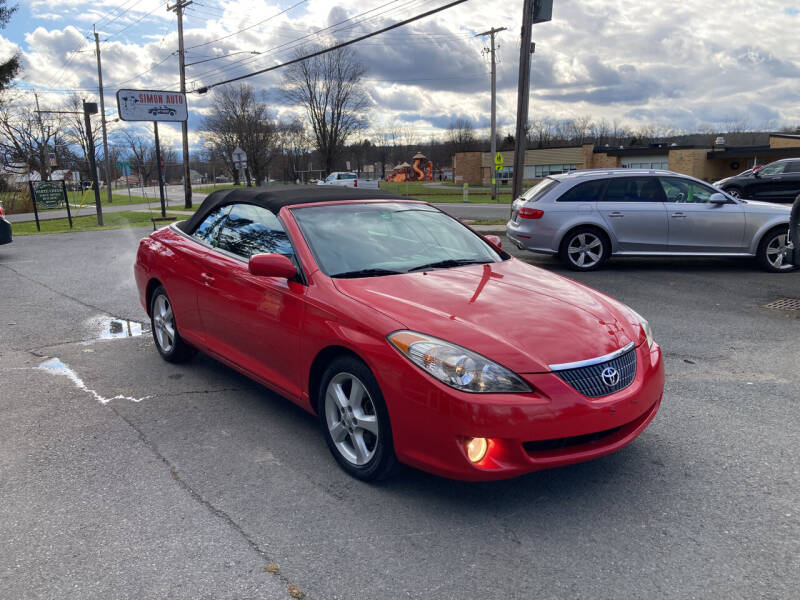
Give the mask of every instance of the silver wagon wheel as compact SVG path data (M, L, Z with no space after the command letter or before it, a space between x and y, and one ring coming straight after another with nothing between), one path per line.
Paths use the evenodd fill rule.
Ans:
M378 419L372 399L365 385L355 376L349 373L339 373L332 378L327 387L325 398L325 420L333 443L340 455L351 464L359 466L368 463L374 455L378 446L379 432Z
M589 268L594 266L600 262L603 254L603 241L596 235L589 232L585 232L577 235L571 239L567 249L567 253L571 262L582 268Z
M766 260L773 269L778 270L790 270L795 266L787 261L788 245L788 233L782 233L772 237L766 247Z

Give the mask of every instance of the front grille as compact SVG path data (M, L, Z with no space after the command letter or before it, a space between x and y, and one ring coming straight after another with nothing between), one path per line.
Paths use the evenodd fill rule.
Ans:
M602 397L619 391L626 388L633 382L636 372L636 356L635 348L620 356L602 363L571 369L559 370L554 373L586 397L594 398ZM615 369L619 376L618 383L611 385L607 384L608 376L604 382L603 373L608 369Z
M524 448L527 452L535 452L550 451L597 442L621 430L623 425L615 428L603 431L577 436L537 441L530 441L522 443Z

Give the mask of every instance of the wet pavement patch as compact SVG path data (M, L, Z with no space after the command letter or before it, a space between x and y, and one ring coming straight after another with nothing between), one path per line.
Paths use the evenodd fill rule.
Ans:
M112 339L134 337L138 337L149 331L149 326L135 321L101 315L85 321L87 327L97 339Z

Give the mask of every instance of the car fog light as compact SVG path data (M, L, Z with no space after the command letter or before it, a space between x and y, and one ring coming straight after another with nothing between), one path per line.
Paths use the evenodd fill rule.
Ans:
M474 463L481 461L485 456L488 448L488 444L486 438L479 437L469 439L466 444L466 450L469 460Z

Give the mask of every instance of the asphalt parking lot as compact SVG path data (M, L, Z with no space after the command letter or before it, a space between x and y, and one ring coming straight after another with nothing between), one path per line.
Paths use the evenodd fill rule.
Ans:
M625 301L650 320L665 356L667 379L662 409L644 434L624 450L596 461L490 484L455 483L406 468L392 481L372 487L350 478L337 468L311 416L232 370L202 355L179 367L161 361L148 335L101 340L103 317L145 322L131 273L137 241L146 229L23 237L0 249L0 594L1 598L289 598L291 592L310 598L796 598L800 583L800 411L800 311L764 308L779 298L800 298L800 273L769 275L748 260L611 260L602 272L568 273L553 259L510 250L536 265L571 277Z

